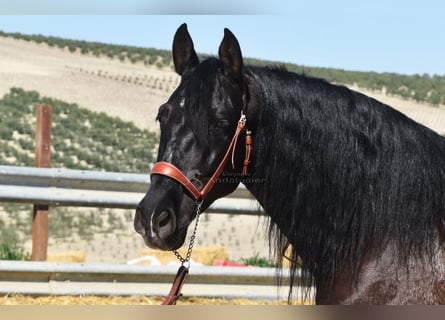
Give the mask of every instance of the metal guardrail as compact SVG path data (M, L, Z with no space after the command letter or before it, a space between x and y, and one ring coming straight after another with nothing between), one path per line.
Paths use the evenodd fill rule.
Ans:
M0 294L19 292L23 294L52 295L133 295L137 294L155 296L163 296L168 292L177 270L177 266L132 266L113 264L96 264L92 263L70 264L43 262L26 262L0 261ZM8 166L0 166L0 202L14 202L58 206L122 208L135 208L149 187L149 176L144 174L115 173L64 169ZM283 286L277 290L277 269L258 268L200 267L193 266L183 292L185 296L261 299L287 299L287 287L288 275L284 274ZM205 211L215 213L231 213L257 215L263 213L258 203L253 199L245 188L241 186L229 196L218 200Z
M56 206L100 207L113 208L135 208L148 189L150 181L148 174L140 174L105 172L65 169L6 166L0 166L0 201L7 202L17 202ZM242 186L229 196L218 200L206 211L216 213L229 213L258 215L263 213L260 206L249 194L250 193Z
M18 292L22 294L41 295L118 295L129 296L133 295L164 296L169 290L173 279L177 271L177 266L157 266L93 263L26 262L22 261L0 261L0 294L10 294ZM277 269L271 268L247 267L223 267L193 266L187 279L187 284L183 289L184 296L203 297L219 297L229 299L237 298L256 299L287 299L289 279L289 272L285 269L281 271L282 279L282 287L277 288Z

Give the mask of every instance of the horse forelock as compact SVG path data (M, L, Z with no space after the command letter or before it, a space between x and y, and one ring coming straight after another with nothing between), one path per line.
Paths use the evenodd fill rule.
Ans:
M235 89L228 85L231 81L227 79L223 72L221 62L216 58L211 57L202 62L183 77L182 90L182 94L185 99L185 103L184 114L187 122L195 134L196 138L201 145L208 145L208 132L212 121L224 114L223 118L229 118L235 129L241 107L241 89ZM234 95L239 95L240 105L233 105L232 100ZM234 112L235 107L238 111ZM225 101L218 101L218 99L223 100Z
M207 139L209 127L209 122L213 96L216 84L218 71L220 67L219 61L215 58L208 58L195 67L191 71L191 72L183 77L183 92L181 93L185 99L185 103L184 114L187 122L193 131L198 142L202 145L207 145Z

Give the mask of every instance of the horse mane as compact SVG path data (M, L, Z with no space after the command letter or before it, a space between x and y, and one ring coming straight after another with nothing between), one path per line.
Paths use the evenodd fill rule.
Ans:
M333 85L323 80L289 72L282 68L246 67L245 71L247 75L253 103L258 104L257 126L254 130L254 173L256 180L265 182L253 185L251 190L271 218L269 230L271 246L281 262L287 249L290 257L292 279L296 280L297 258L301 256L303 274L316 276L325 288L331 287L340 270L350 271L357 278L361 260L368 255L377 254L392 242L400 249L400 255L395 258L403 264L411 255L432 254L434 237L440 236L443 241L445 232L445 143L444 138L388 106L376 100L342 86Z

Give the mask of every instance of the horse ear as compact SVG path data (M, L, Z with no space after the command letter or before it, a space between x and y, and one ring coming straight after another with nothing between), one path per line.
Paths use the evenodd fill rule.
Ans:
M243 67L243 60L241 52L240 46L237 39L229 29L225 28L224 31L224 37L220 45L219 50L219 57L222 62L225 73L232 78L237 81L242 81Z
M195 51L194 48L193 42L187 30L187 26L184 22L177 30L174 37L173 44L173 58L175 70L181 76L185 70L198 64L199 64L199 60Z

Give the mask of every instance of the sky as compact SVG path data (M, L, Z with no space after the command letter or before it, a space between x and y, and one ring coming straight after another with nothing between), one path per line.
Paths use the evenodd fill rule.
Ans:
M181 23L186 22L198 53L216 54L223 35L223 28L228 27L238 39L244 56L269 60L294 63L307 66L324 67L361 71L390 72L405 74L436 74L445 76L445 1L437 0L412 1L408 0L377 0L369 1L347 0L326 1L314 0L307 1L291 0L260 1L246 0L205 1L191 0L184 1L176 0L135 0L119 1L79 0L75 3L52 0L15 0L0 4L0 31L50 35L74 39L157 48L170 50L174 33Z

